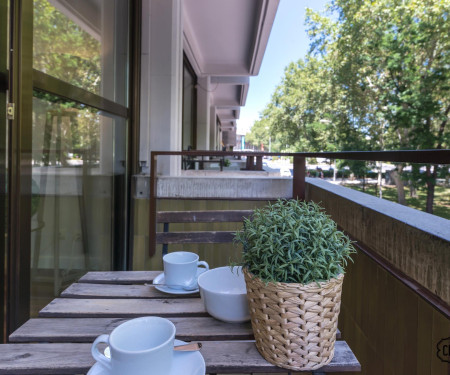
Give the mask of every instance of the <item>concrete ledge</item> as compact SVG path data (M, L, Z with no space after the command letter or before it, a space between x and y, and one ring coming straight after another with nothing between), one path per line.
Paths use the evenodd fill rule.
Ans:
M306 199L320 202L327 212L342 228L400 270L450 305L450 221L445 219L363 193L318 179L307 178Z
M267 199L292 198L292 179L286 178L275 178L259 177L256 175L240 177L224 174L218 174L210 177L185 176L177 177L164 176L158 177L157 186L157 194L158 198L205 198L228 199Z
M394 202L377 198L377 197L338 185L332 184L324 180L312 178L306 178L308 185L315 186L324 189L331 193L347 198L353 202L375 211L389 216L393 219L400 221L412 227L419 229L444 240L450 243L450 220L426 213L410 207L404 206Z
M192 171L197 173L187 173L181 176L159 176L157 180L157 198L184 198L188 199L192 198L225 199L265 199L292 198L292 179L284 177L270 177L267 172L228 172L206 171ZM147 175L136 175L134 178L135 185L134 192L134 199L149 199L150 183L150 177Z

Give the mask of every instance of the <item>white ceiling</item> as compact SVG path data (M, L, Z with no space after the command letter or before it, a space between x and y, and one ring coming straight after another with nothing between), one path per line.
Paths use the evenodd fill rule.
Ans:
M259 8L263 2L260 0L184 0L184 29L197 48L196 59L201 75L245 75L250 74L251 53L254 42L254 35L257 27Z
M235 121L239 116L239 111L235 109L245 105L249 82L248 77L258 75L278 5L279 0L183 0L183 16L184 50L197 75L201 77L210 76L211 80L213 106L215 106L223 128L235 125Z

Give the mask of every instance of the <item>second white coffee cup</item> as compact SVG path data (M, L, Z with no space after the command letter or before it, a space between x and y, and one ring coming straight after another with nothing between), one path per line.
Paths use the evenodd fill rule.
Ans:
M197 254L190 252L179 251L167 254L163 257L164 269L164 283L174 289L181 289L185 286L188 286L196 283L197 277L197 270L199 266L203 266L206 270L210 269L208 263L204 261L199 261L199 257Z
M126 374L141 375L167 375L170 371L172 365L174 341L176 329L173 323L166 319L158 317L143 317L128 321L115 328L110 335L102 335L97 338L92 345L91 352L95 360L101 364L107 370L109 375L122 375ZM101 343L106 343L110 349L110 359L99 351L97 346Z

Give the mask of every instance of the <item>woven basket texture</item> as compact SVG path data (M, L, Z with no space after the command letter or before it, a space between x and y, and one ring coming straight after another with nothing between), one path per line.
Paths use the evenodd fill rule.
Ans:
M336 338L338 315L340 311L341 294L344 275L340 275L327 282L305 284L291 283L265 283L244 269L252 326L257 348L263 357L269 362L280 367L293 370L315 370L329 363L334 355L334 346Z

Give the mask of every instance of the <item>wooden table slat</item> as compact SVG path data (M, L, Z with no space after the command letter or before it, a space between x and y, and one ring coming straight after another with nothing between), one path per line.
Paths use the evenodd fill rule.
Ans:
M198 298L200 293L184 294L181 295L177 294L169 294L160 291L154 287L146 285L125 285L84 283L74 283L61 293L61 297L66 298L145 298L152 299L156 298L160 299L167 298L165 299L176 298Z
M163 271L107 271L101 272L98 271L94 272L89 272L78 280L79 283L86 283L109 284L141 284L150 283Z
M39 317L76 317L80 318L99 317L107 317L128 318L153 315L164 317L181 317L208 316L201 298L194 299L190 298L182 299L84 299L56 298L39 312Z
M28 321L13 333L10 337L10 342L93 342L95 338L102 334L108 334L117 326L129 319L122 318L36 318ZM181 340L187 341L198 340L249 340L253 339L253 333L250 322L246 323L236 323L230 324L219 321L211 317L196 317L192 318L168 318L176 325L176 337Z
M8 344L0 345L0 374L27 374L31 375L52 374L85 374L94 363L90 353L91 344L58 343L60 344ZM258 352L253 342L243 342L239 341L231 342L212 341L204 342L201 352L205 360L207 373L238 373L242 371L248 372L271 373L286 373L286 369L275 367L263 359ZM320 369L324 372L361 371L359 363L348 346L344 341L337 341L335 348L335 356L331 363Z
M105 333L109 333L116 327L129 319L126 318L35 318L28 321L9 336L9 342L92 342L98 336ZM252 340L254 337L250 322L229 324L215 319L211 317L200 317L186 318L168 318L176 325L176 337L181 340L187 341L198 340ZM338 341L342 336L338 329L337 336Z

